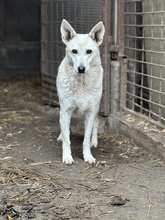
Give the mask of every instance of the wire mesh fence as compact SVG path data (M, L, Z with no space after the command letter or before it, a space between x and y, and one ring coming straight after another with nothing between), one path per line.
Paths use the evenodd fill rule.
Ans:
M125 0L125 22L124 26L125 34L124 42L125 48L125 53L128 58L127 84L126 105L127 109L128 109L144 114L150 118L165 124L165 0L153 1L155 0Z
M103 19L103 0L83 0L85 1L77 0L41 0L41 60L42 82L42 92L43 102L52 104L56 106L56 91L55 84L56 76L58 71L58 67L64 56L65 52L65 47L61 39L60 27L62 19L66 18L78 33L88 33L93 26L98 22Z

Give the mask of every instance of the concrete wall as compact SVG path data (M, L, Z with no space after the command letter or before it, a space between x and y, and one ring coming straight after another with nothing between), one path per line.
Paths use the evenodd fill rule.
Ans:
M13 76L18 75L39 73L40 69L40 0L0 0L0 78Z

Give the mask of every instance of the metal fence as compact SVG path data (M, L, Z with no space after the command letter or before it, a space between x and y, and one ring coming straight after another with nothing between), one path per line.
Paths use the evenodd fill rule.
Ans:
M126 103L126 107L131 110L144 114L151 119L165 124L165 0L161 0L157 1L153 0L125 0L125 19L124 23L125 36L124 41L125 49L125 53L128 58L127 84Z
M46 103L56 104L57 99L56 94L55 81L59 65L64 56L65 51L64 46L61 40L60 29L60 25L63 18L67 19L78 33L87 33L98 21L103 20L105 25L106 31L104 42L101 51L104 70L104 77L103 96L100 111L104 116L108 116L110 112L113 114L112 105L110 109L110 104L118 103L120 100L120 107L145 115L149 118L165 124L165 0L154 1L154 0L100 0L41 0L41 65L42 77L43 99ZM115 81L114 78L112 68L119 68L120 74L120 93L118 97L116 95L118 88L113 89ZM126 70L126 64L123 60L123 53L127 56L128 60L127 71ZM127 72L127 78L125 78L125 72ZM118 111L118 106L114 111ZM117 61L114 66L114 60ZM124 29L123 26L123 19L124 21ZM125 14L122 13L124 9ZM116 66L117 62L120 64Z
M55 105L57 104L56 89L56 84L55 82L58 70L59 65L64 57L65 51L65 47L61 39L60 27L62 19L66 18L78 33L88 33L93 26L103 18L103 1L99 0L86 0L82 1L78 0L41 0L41 60L42 82L42 95L44 103L49 103Z
M45 103L56 105L57 104L56 89L55 84L56 76L58 71L58 67L64 56L65 50L64 46L61 40L60 27L62 19L64 18L69 21L78 33L88 33L95 24L101 20L104 22L105 28L105 35L103 44L101 47L102 62L104 70L103 93L100 110L100 114L104 116L109 116L110 111L113 111L110 108L110 103L116 103L118 109L118 99L116 102L116 97L111 97L111 92L114 92L116 90L111 90L110 86L111 82L111 68L110 62L112 58L112 60L121 59L118 57L123 56L124 47L123 44L123 36L124 4L123 0L52 0L41 0L41 61L42 83L42 96ZM121 70L124 70L123 66L121 61ZM123 92L121 92L121 96L124 96ZM123 84L122 88L126 87Z

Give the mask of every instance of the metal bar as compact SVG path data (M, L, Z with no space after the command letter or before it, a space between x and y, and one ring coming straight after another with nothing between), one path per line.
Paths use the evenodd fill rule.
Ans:
M125 0L126 3L129 3L141 1L142 0Z
M155 24L151 24L153 25L147 24L140 25L134 24L136 25L130 24L126 24L123 26L128 27L136 27L134 26L141 27L165 27L165 25L161 24L163 25Z
M104 0L103 5L104 3L103 10L103 17L105 28L104 46L103 51L104 55L103 59L104 67L104 71L103 88L103 92L102 107L101 114L104 116L109 116L110 110L110 55L109 51L110 37L110 14L111 4L109 0Z
M132 82L127 81L127 84L132 84L130 85L137 86L139 88L149 89L148 88L148 87L141 86ZM165 95L165 93L160 90L151 89L150 87L150 91L156 93L160 94ZM127 94L131 94L133 97L133 95L132 93L127 92ZM137 97L137 95L134 95L135 97Z
M113 57L113 59L120 59L119 57L123 55L124 55L124 1L122 0L114 0L114 2L113 3L115 12L114 13L113 21L115 24L113 30L113 34L112 32L113 39L111 39L109 51L112 53L114 52L118 54L117 55L116 57ZM117 36L117 41L116 38L116 34ZM117 12L117 16L116 18L116 14ZM117 34L116 32L117 30Z
M134 59L129 59L129 61L133 61L134 63L139 62L139 63L142 62L140 63L151 64L149 65L154 66L163 67L164 69L165 66L161 64L159 64L152 62L142 61ZM153 52L154 54L154 51ZM162 52L162 54L163 54L163 53Z
M118 37L119 53L119 57L124 55L124 1L122 0L118 0Z
M142 49L138 48L125 47L125 49L129 50L138 51L144 52L145 50L145 52L154 53L165 55L165 52L152 50L143 49L141 48ZM129 60L134 60L132 59L131 59Z
M150 11L146 12L145 12L141 11L143 12L139 12L131 13L133 12L125 13L123 14L126 15L147 15L145 14L149 15L147 14L153 15L154 14L165 13L165 11L154 11L148 12ZM140 0L139 2L141 2Z
M114 25L113 26L113 34L112 32L113 36L113 41L114 45L117 45L117 39L118 35L117 37L118 33L117 34L118 30L118 0L113 0L113 14L114 12L113 21Z
M162 82L165 82L165 78L154 76L152 76L148 75L148 79L149 78L160 80L160 78ZM128 70L129 73L136 74L143 76L146 74L143 73L134 71ZM128 81L129 83L129 80Z
M155 102L151 101L150 103L152 104L156 104L157 106L165 109L165 106ZM139 106L142 108L144 108L142 106L138 105L139 104L132 102L134 101L128 100L126 100L133 103L134 105ZM142 98L144 102L145 101L147 100L141 97L141 100ZM135 95L134 97L138 98L140 97ZM151 111L146 109L146 111L151 112ZM130 95L132 94L128 93L126 94L130 94ZM156 114L156 113L155 112L155 114Z
M146 74L143 72L138 72L134 70L128 69L128 73L134 74L138 74L143 76ZM162 75L162 77L158 76L154 76L148 75L148 78L158 79L162 79L160 80L164 82L165 81L165 77L164 79ZM162 66L160 65L153 65L154 67L158 67L162 68ZM163 66L163 70L165 67L165 66ZM138 62L137 60L136 62ZM151 64L150 62L149 64Z
M127 60L125 56L124 55L124 1L122 0L118 0L118 38L119 52L118 57L119 55L120 65L120 92L119 90L120 96L120 112L126 104L126 99L127 83L126 84L127 76Z
M157 38L159 37L154 37L150 38L152 37L148 37L140 36L142 37L130 35L124 35L125 38L136 39L145 39L154 40L158 40L165 41L165 39L163 37Z

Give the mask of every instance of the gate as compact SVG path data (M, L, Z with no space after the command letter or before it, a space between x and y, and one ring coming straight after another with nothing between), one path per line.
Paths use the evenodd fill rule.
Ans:
M165 0L161 0L157 1L153 0L125 0L125 25L124 23L125 31L125 52L128 58L127 86L126 101L126 109L132 110L141 114L146 115L149 119L153 119L164 124L165 124Z
M123 15L123 11L124 5L123 0L82 0L41 0L41 61L42 83L42 93L43 101L48 104L54 105L58 105L56 94L56 88L55 83L58 67L64 56L65 48L61 40L60 27L62 19L64 18L69 21L74 28L78 33L88 33L93 26L98 22L102 20L104 23L106 32L105 33L104 43L101 47L102 62L104 70L103 95L101 103L100 113L104 116L108 116L110 112L110 59L119 59L119 54L123 54L123 28L121 28L124 19Z

